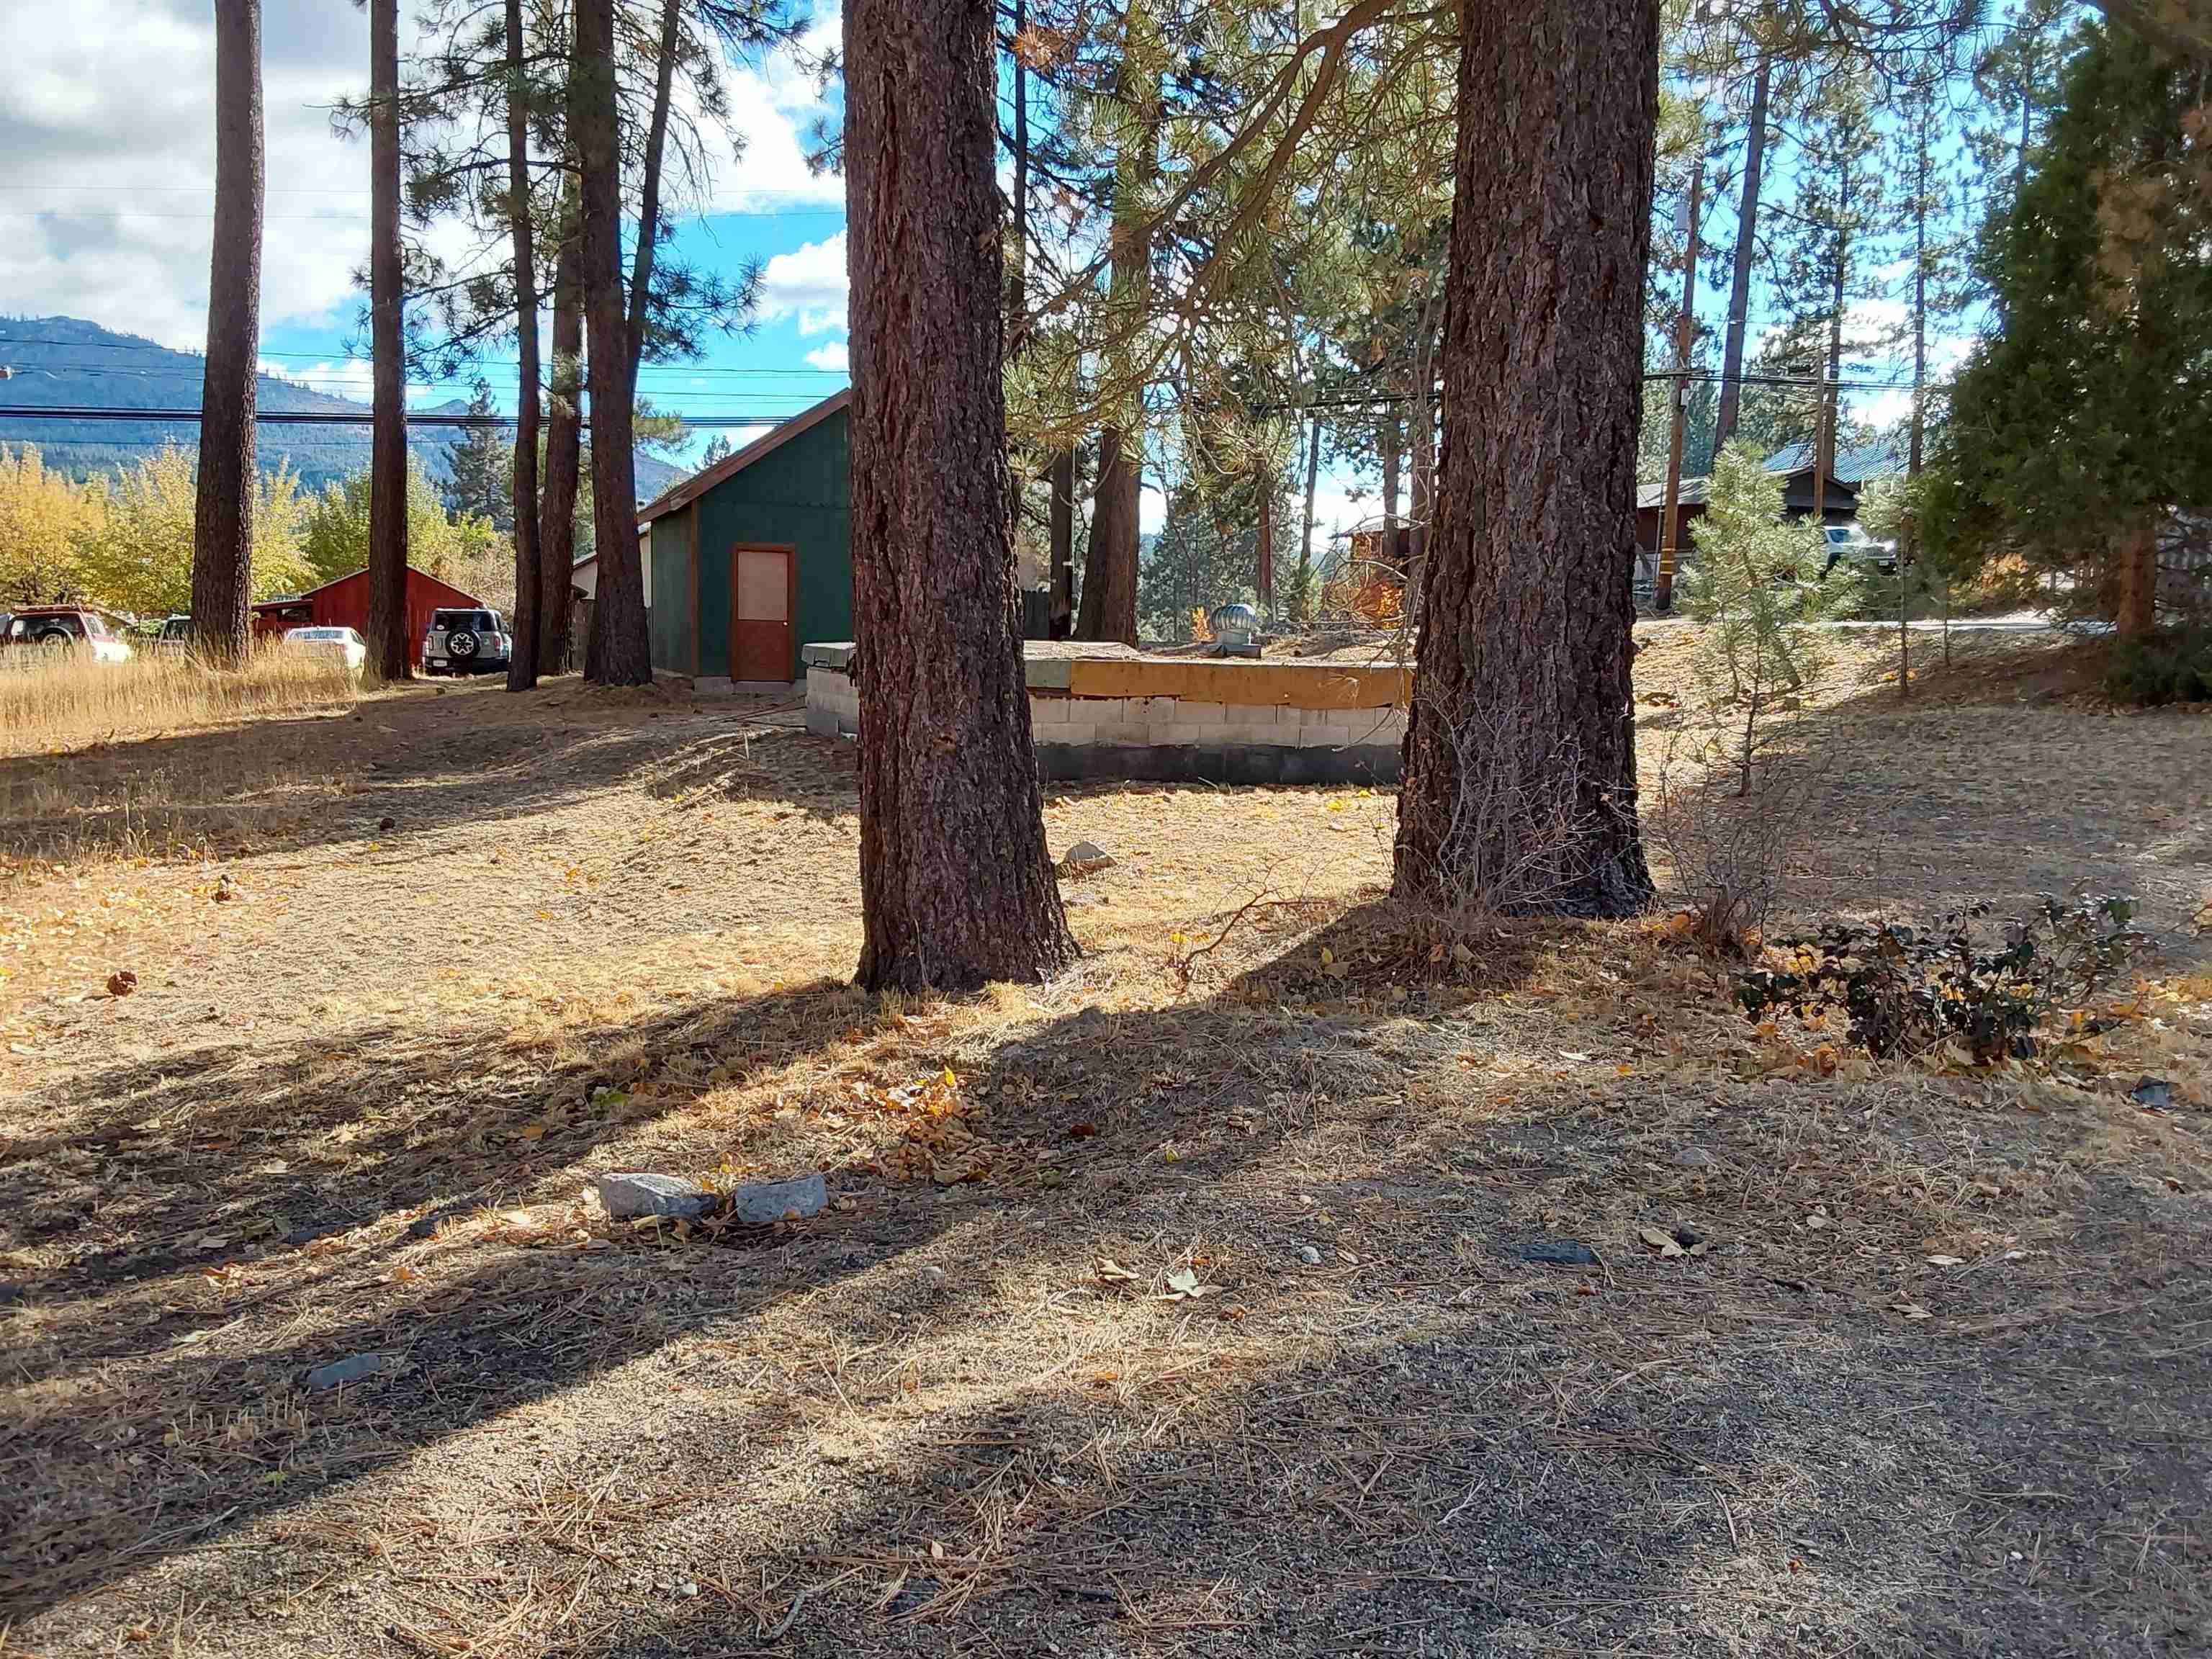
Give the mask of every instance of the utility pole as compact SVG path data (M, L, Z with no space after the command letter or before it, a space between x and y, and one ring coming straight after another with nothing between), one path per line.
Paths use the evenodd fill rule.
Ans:
M1680 544L1680 491L1686 439L1686 398L1695 334L1694 305L1704 167L1702 153L1697 159L1682 225L1686 233L1684 248L1681 306L1676 322L1675 375L1673 381L1671 433L1658 568L1655 582L1654 605L1662 614L1671 610L1673 585Z

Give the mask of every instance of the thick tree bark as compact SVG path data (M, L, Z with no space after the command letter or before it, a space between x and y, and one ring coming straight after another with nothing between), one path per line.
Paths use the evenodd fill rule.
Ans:
M994 6L987 0L847 0L844 29L853 402L851 481L865 944L856 978L867 988L969 988L993 980L1039 981L1074 957L1045 841L1023 665L1002 389L1002 265L995 173Z
M544 586L537 526L539 409L538 304L529 172L529 111L522 0L506 0L506 52L509 82L507 96L509 152L509 212L515 279L519 372L517 425L513 476L516 596L507 685L511 691L535 686L538 675L540 617Z
M1098 472L1076 633L1077 639L1136 644L1142 435L1109 426L1102 432Z
M1511 9L1463 1L1458 88L1457 160L1445 315L1443 456L1421 599L1421 633L1395 854L1395 889L1406 897L1597 915L1629 914L1652 892L1638 828L1630 665L1644 294L1653 182L1658 21L1656 0L1534 0Z
M650 684L652 667L636 521L630 337L621 261L622 187L612 0L576 0L574 49L570 86L570 134L580 179L580 276L587 337L597 586L586 665L586 679L609 685Z
M217 662L239 662L249 648L254 503L258 488L255 426L264 171L259 0L216 0L216 150L213 245L195 514L191 611L198 648Z
M1746 134L1744 163L1722 368L1722 379L1714 447L1716 453L1729 441L1739 417L1751 276L1755 250L1773 61L1771 53L1762 52L1758 62Z
M1073 445L1054 453L1048 473L1051 493L1049 520L1050 638L1068 639L1074 632L1073 547L1074 501L1077 490L1076 455Z
M629 299L629 363L633 387L644 348L650 303L651 280L657 249L660 189L675 65L680 38L682 0L664 0L662 26L658 45L654 100L650 113L645 150L641 159L640 227L634 252Z
M577 227L573 188L564 191L562 239L556 258L551 344L550 404L546 421L545 465L538 537L541 579L539 609L539 671L542 675L567 672L572 646L572 593L574 549L574 511L580 484L583 334Z
M2124 532L2118 550L2118 589L2115 619L2118 635L2124 640L2141 640L2153 632L2155 627L2158 552L2157 517L2148 514L2133 531Z
M398 0L371 0L371 91L372 239L370 252L373 426L366 629L368 669L382 679L398 682L410 678L411 664L406 604L408 461L404 399L404 280L400 234L400 146L398 68Z

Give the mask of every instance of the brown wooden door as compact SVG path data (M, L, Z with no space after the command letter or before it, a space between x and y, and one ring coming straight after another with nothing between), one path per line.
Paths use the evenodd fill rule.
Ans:
M793 628L795 563L793 549L742 545L735 550L732 562L732 679L738 681L789 683L796 677Z

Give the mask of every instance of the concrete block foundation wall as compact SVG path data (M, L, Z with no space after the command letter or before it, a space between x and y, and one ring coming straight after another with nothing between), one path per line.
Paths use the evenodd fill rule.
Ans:
M1111 673L1085 673L1103 665L1062 656L1029 660L1029 708L1042 776L1057 780L1113 779L1260 783L1375 782L1396 780L1407 722L1402 673L1394 668L1321 671L1313 664L1110 658ZM817 735L856 734L859 711L848 645L809 645L801 653L807 665L806 726Z

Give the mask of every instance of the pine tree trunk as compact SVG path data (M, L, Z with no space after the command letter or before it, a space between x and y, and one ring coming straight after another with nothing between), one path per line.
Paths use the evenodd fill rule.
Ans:
M633 387L643 352L650 305L651 281L657 250L660 190L675 66L680 40L681 0L664 0L662 26L657 49L655 91L641 166L640 228L634 251L628 312L629 375Z
M580 179L580 276L587 335L597 586L586 664L586 678L608 686L650 684L652 669L636 520L629 328L621 262L622 181L612 0L576 0L574 52L570 88L570 131Z
M1152 54L1151 0L1131 0L1124 19L1121 57L1115 88L1117 100L1138 112L1118 144L1114 171L1108 328L1113 339L1106 352L1103 398L1114 414L1102 430L1099 464L1076 637L1085 640L1136 643L1142 466L1145 445L1145 389L1133 360L1143 352L1150 315L1151 241L1143 222L1143 190L1155 174L1161 105Z
M2126 532L2119 548L2118 594L2115 620L2118 636L2124 640L2142 640L2154 630L2157 582L2157 519L2148 515L2135 530Z
M1912 293L1913 379L1909 434L1908 480L1918 480L1923 465L1926 358L1927 258L1926 238L1929 202L1929 137L1926 113L1917 116L1913 206L1914 223L1914 264ZM1917 555L1918 535L1917 495L1909 499L1901 529L1897 562L1899 640L1899 700L1910 701L1911 684L1910 626L1911 573Z
M561 244L556 257L552 313L550 404L546 421L545 462L538 536L541 569L539 664L541 675L567 672L572 652L572 598L574 556L574 512L580 479L580 408L582 394L583 325L579 267L579 233L573 187L564 187Z
M258 490L255 427L264 172L259 0L217 0L215 7L216 147L213 248L194 526L191 613L198 648L215 661L241 661L249 647L254 502Z
M373 427L366 629L368 670L386 681L404 681L412 671L406 608L408 459L404 398L404 281L400 234L400 146L398 70L398 0L371 0L371 89L372 239L370 252Z
M1255 475L1258 489L1255 515L1255 593L1257 606L1263 617L1272 617L1275 604L1274 580L1274 478L1270 469L1262 468Z
M1409 582L1412 591L1418 592L1420 568L1425 554L1429 526L1434 517L1434 477L1436 447L1432 396L1435 356L1428 302L1425 296L1420 319L1420 337L1415 354L1414 377L1410 405L1411 479L1411 520L1408 554Z
M1075 452L1072 445L1054 453L1048 473L1051 493L1049 520L1050 638L1065 639L1072 636L1075 624L1073 562L1074 502L1078 485Z
M1395 855L1395 890L1405 897L1615 916L1640 909L1652 892L1638 833L1630 663L1644 279L1653 183L1658 22L1656 0L1528 0L1522 7L1492 8L1462 3L1455 180L1445 316L1443 462L1421 599L1423 617ZM1530 865L1547 880L1479 890L1475 884ZM1562 823L1544 809L1571 788L1571 809Z
M1310 586L1312 574L1312 548L1322 436L1321 418L1316 415L1310 420L1299 556L1297 566L1291 610L1293 617L1301 623L1308 619L1310 609Z
M1384 535L1383 561L1395 569L1398 561L1397 537L1400 513L1403 440L1403 420L1395 403L1385 410L1380 447L1382 482L1382 526Z
M1074 958L1045 841L1023 665L1002 384L1002 257L997 231L994 10L988 0L847 0L844 28L853 403L850 434L865 945L856 977L864 987L965 988L994 980L1039 981Z
M1724 344L1719 406L1715 428L1714 454L1731 439L1739 417L1751 276L1754 259L1772 68L1771 55L1763 52L1759 58L1747 128L1744 163Z
M1834 473L1837 427L1840 417L1841 376L1844 307L1851 252L1850 234L1846 227L1851 204L1848 162L1839 161L1837 171L1837 232L1831 272L1831 305L1823 389L1825 416L1819 428L1814 459L1814 522L1825 533L1826 484Z
M1075 637L1088 641L1112 641L1134 645L1137 641L1137 582L1139 543L1141 436L1110 426L1102 432L1099 467Z
M538 673L543 581L537 526L539 408L538 307L529 169L529 111L522 0L506 0L506 56L509 82L507 97L509 153L509 215L515 278L518 355L518 410L513 471L513 533L515 556L516 593L507 684L510 691L534 687Z

